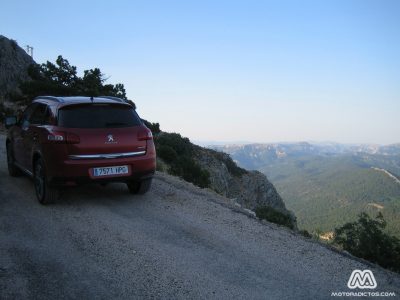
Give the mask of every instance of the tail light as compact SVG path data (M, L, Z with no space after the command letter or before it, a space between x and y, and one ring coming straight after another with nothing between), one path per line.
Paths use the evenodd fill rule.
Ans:
M138 140L141 141L148 140L152 140L153 138L153 136L151 130L146 127L143 127L138 133Z
M47 135L47 140L52 143L58 143L75 144L80 143L80 139L78 135L72 133L66 132L54 131Z

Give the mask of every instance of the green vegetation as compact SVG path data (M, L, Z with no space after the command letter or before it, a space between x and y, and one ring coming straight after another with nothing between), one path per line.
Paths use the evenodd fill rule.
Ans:
M310 238L314 237L311 235L313 234L311 234L306 230L300 230L299 233L305 237Z
M326 157L316 156L306 156L291 158L286 158L270 164L261 169L268 177L284 200L288 208L296 214L299 228L314 232L319 229L323 232L333 231L334 228L355 220L361 212L375 214L381 211L387 222L386 233L400 237L400 185L383 173L370 168L364 157L348 155L349 156L330 156ZM386 157L387 162L393 161L399 163L400 157Z
M380 147L376 153L358 152L364 149L371 150L368 146L362 146L330 145L324 146L305 143L293 143L291 144L249 145L233 147L221 147L226 151L243 167L250 169L256 169L264 173L275 187L285 202L286 206L296 214L299 228L307 230L314 235L317 235L317 229L323 235L348 222L354 221L361 212L373 214L381 212L387 221L386 232L400 238L400 184L383 172L370 167L382 168L400 178L400 145L395 145Z
M163 132L155 136L155 140L157 155L166 163L170 166L169 171L172 175L179 176L188 181L200 187L204 188L210 186L210 175L208 171L201 168L193 159L193 155L194 145L187 139L176 133L167 133Z
M142 120L148 129L149 128L151 130L153 135L156 135L160 133L161 132L160 128L160 124L158 123L152 123L146 120L142 119Z
M384 232L384 228L386 227L386 222L382 214L378 213L377 217L373 220L367 213L361 213L357 221L355 222L348 223L339 228L335 229L334 243L338 245L343 249L358 257L362 258L397 272L400 272L400 241L399 239Z
M290 217L290 216L287 215L281 212L280 212L273 208L268 206L260 206L255 209L256 216L261 219L264 219L270 222L285 226L291 229L294 229L294 226Z
M105 84L106 79L104 74L97 68L84 71L84 75L80 78L77 74L77 68L73 66L65 59L59 55L55 63L49 62L40 65L32 64L28 69L28 73L33 81L28 81L21 84L20 88L24 96L22 98L14 99L28 103L35 97L41 95L46 95L69 96L75 95L88 96L114 96L126 99L126 92L123 84Z

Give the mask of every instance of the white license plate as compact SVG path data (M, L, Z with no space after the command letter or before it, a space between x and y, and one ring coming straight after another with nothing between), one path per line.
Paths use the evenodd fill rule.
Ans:
M93 176L96 177L106 176L119 175L127 174L129 173L129 169L128 166L124 165L125 166L115 166L107 167L93 168Z

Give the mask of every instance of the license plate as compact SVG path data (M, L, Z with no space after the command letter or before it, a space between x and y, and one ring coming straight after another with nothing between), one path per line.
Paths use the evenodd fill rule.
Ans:
M93 176L96 177L108 176L119 175L127 174L129 173L129 169L128 166L124 165L125 166L115 166L107 167L93 168Z

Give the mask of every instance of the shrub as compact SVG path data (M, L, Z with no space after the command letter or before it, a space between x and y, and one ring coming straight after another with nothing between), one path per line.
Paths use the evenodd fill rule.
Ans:
M165 162L170 163L174 162L178 160L178 155L174 149L171 146L162 144L157 147L157 155L162 158Z
M170 165L170 172L172 175L179 176L188 181L202 188L209 187L210 183L210 175L208 171L201 168L193 159L193 146L188 139L183 137L179 134L175 133L167 133L163 132L155 137L157 156Z
M174 149L178 155L187 156L191 156L193 151L193 146L189 140L188 138L183 138L180 134L176 133L169 133L163 132L163 133L157 136L155 140L157 146L162 145L167 145Z
M300 230L299 233L305 237L308 238L312 238L312 234L311 234L306 230Z
M157 155L156 164L156 170L162 172L168 172L169 168L169 166L158 156Z
M279 211L269 206L260 206L255 209L256 216L261 219L264 219L270 222L285 226L291 229L294 229L294 226L292 220L290 216Z
M339 246L345 250L356 256L378 264L393 271L400 272L400 240L393 236L389 235L383 231L386 226L386 223L381 213L378 214L374 220L367 213L361 213L357 221L348 223L339 228L336 228L335 231L333 243Z
M210 183L210 175L208 171L207 170L203 170L198 164L191 159L189 158L184 158L180 160L178 164L177 164L179 169L181 170L180 174L176 174L178 175L182 174L181 175L186 181L191 182L196 185L202 188L204 188L209 187Z
M19 86L25 98L25 103L40 95L46 95L69 96L73 95L90 96L114 96L126 99L126 92L123 84L105 84L107 77L101 72L99 68L84 70L82 78L77 75L77 68L69 63L67 59L64 59L61 55L56 58L55 64L49 61L42 65L33 64L28 67L28 73L32 80L24 82Z
M160 128L160 124L158 123L152 123L146 120L142 119L142 120L146 126L147 127L152 131L153 135L156 135L160 133L161 132Z

